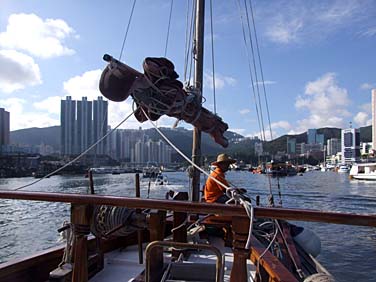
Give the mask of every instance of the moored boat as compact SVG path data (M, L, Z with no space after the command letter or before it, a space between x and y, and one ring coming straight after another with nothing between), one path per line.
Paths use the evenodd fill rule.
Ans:
M342 173L349 173L350 169L347 165L340 165L337 170L337 172Z
M271 162L267 164L266 165L266 174L270 175L274 177L288 176L292 176L297 175L297 169L290 163L279 163Z
M351 168L349 174L350 178L362 180L376 180L376 163L354 163Z

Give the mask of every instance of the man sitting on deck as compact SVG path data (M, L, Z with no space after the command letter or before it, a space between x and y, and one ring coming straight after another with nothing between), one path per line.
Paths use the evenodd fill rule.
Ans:
M216 169L212 172L208 178L204 187L204 197L206 202L212 203L216 202L217 203L225 203L230 199L226 195L226 189L215 181L212 177L216 179L222 183L227 187L229 187L229 185L225 178L225 172L228 171L230 164L236 163L236 159L232 159L226 154L220 154L217 156L217 160L210 165L216 166Z

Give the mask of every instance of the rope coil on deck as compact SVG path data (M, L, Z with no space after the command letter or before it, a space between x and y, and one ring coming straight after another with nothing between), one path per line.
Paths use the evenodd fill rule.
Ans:
M124 207L118 207L102 205L100 206L95 206L93 213L92 223L90 229L92 233L96 236L100 237L117 236L125 236L137 230L141 230L147 228L146 219L146 214L142 213L136 213L136 209L131 209Z

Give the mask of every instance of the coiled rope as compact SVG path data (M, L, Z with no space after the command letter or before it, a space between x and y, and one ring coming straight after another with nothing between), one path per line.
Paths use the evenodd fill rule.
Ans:
M93 213L93 220L90 228L92 233L96 236L100 237L117 236L124 236L128 235L134 231L146 228L146 215L141 213L136 213L136 209L131 209L124 207L118 207L112 206L102 205L100 206L95 206Z

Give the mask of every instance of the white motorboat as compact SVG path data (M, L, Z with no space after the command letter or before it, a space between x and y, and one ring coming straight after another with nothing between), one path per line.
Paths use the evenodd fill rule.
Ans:
M350 169L347 165L340 165L338 168L337 172L342 173L347 173L351 170Z
M376 163L356 163L358 164L353 164L350 171L350 178L358 179L363 180L376 180Z

